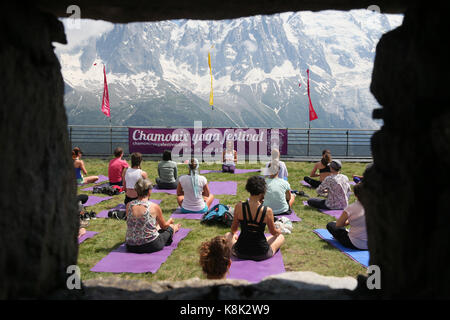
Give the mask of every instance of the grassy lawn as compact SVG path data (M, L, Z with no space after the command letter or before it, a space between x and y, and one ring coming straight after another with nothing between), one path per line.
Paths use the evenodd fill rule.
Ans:
M111 276L149 281L162 280L184 280L194 277L204 278L198 263L198 248L203 241L227 232L227 228L207 226L202 226L198 220L177 219L175 223L181 223L182 227L192 229L188 236L180 242L178 247L155 274L119 274L90 272L92 267L112 250L124 242L126 230L126 221L99 218L91 221L86 230L100 232L96 236L83 242L79 248L78 262L83 280ZM327 276L350 276L355 277L359 274L366 274L366 270L358 264L319 238L312 230L318 228L324 228L333 218L309 207L304 207L302 201L307 198L297 197L293 207L295 211L302 221L294 223L293 233L285 235L286 241L281 249L286 271L312 271ZM220 195L215 196L224 204L233 206L239 201L246 199L248 194L245 190L246 179L256 173L234 174L212 173L205 175L209 181L224 181L233 180L238 182L237 196ZM314 190L303 187L300 183L304 176L310 173L314 163L302 162L286 162L289 173L289 180L292 189L302 190L311 196L316 196ZM177 206L176 196L163 193L154 193L151 198L164 200L160 204L166 221ZM84 159L89 175L107 175L108 160ZM351 179L352 174L362 174L366 166L366 163L343 163L342 173L346 175ZM89 208L97 213L105 209L109 209L124 201L123 194ZM157 161L143 161L142 167L153 181L157 174ZM219 164L211 165L201 164L199 169L221 169ZM261 168L260 164L238 165L238 168ZM187 166L179 164L179 174L188 174ZM80 191L84 186L79 188L78 192L89 195L93 193ZM355 200L352 194L350 202Z

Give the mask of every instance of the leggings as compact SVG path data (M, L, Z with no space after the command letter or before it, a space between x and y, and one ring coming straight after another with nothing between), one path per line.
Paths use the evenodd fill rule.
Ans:
M311 198L307 200L308 205L315 208L328 210L331 209L327 207L325 203L326 201L326 199L316 198Z
M227 172L234 173L235 171L235 165L229 165L223 164L222 167L222 172Z
M166 229L162 229L158 230L159 234L157 238L149 243L141 245L126 245L128 251L134 253L150 253L162 250L166 246L171 244L173 240L173 230L170 226Z
M158 189L177 189L178 183L178 179L174 182L171 183L162 181L161 179L157 177L156 180L156 182Z
M313 187L315 189L319 187L321 183L321 181L315 180L309 177L305 176L304 179L304 181L311 185L311 187Z
M336 227L336 222L329 222L326 227L328 231L332 234L334 238L344 246L351 249L359 250L361 249L359 249L353 245L348 235L348 232L345 227Z

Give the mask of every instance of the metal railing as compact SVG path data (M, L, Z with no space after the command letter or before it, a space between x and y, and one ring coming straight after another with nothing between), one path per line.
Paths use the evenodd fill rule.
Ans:
M321 155L323 149L329 149L334 156L350 158L371 158L370 139L377 130L365 129L300 128L287 128L288 132L288 153L284 158L309 157L316 157ZM104 126L82 125L68 125L69 137L72 147L79 146L87 156L111 156L115 147L122 147L126 156L129 154L128 139L128 126ZM163 128L161 127L143 127L141 128Z

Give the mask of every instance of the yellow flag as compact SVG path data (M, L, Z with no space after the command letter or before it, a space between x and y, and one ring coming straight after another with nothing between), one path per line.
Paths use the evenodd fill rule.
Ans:
M211 64L211 59L210 52L208 52L208 62L211 78L211 84L210 99L209 103L212 107L213 105L213 78Z

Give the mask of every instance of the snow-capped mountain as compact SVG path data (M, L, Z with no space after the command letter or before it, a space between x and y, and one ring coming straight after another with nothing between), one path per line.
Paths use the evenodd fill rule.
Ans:
M203 120L203 126L280 127L299 128L308 126L307 69L310 69L310 82L312 103L319 118L311 123L311 127L360 128L377 128L381 124L371 119L372 109L380 107L369 90L376 45L382 34L401 25L402 15L386 15L366 10L355 10L347 12L330 11L286 13L269 16L257 16L232 20L210 21L179 20L148 23L117 24L99 37L93 37L80 45L68 48L58 47L56 51L61 63L63 76L66 84L65 104L70 124L107 124L108 120L100 111L103 88L103 63L106 67L113 124L127 125L192 126L194 120ZM211 82L208 64L208 52L210 52L213 77L214 109L209 106Z

